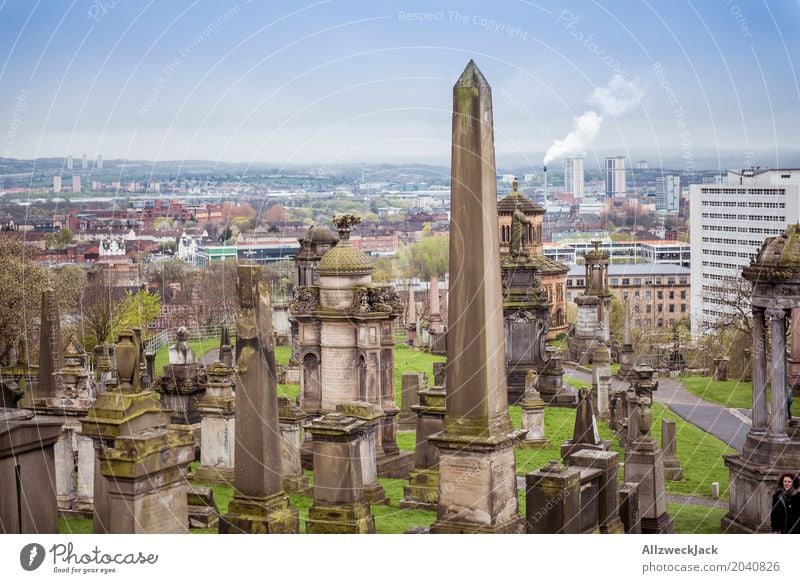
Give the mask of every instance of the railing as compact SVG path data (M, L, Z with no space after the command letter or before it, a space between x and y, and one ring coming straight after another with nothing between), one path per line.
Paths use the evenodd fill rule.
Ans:
M155 352L164 347L174 343L177 338L177 328L160 331L145 342L145 350ZM222 325L214 325L212 326L205 326L197 328L188 328L189 337L189 341L205 340L211 338L220 338L222 331Z

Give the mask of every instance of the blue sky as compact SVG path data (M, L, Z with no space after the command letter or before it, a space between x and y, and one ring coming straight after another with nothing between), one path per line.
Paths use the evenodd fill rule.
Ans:
M472 57L493 86L497 163L540 165L547 147L571 131L574 118L595 107L586 98L617 74L640 87L642 102L622 115L605 115L597 137L586 147L587 167L607 153L652 160L677 160L677 165L698 166L700 159L739 159L777 167L797 146L800 123L800 1L769 2L739 0L611 2L458 2L254 1L24 0L0 0L0 155L22 158L86 154L154 160L198 159L285 164L319 164L410 161L448 163L452 84Z

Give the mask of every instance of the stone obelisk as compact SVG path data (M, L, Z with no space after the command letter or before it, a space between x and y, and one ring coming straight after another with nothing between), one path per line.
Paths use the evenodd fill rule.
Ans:
M227 514L220 521L220 533L298 533L298 511L290 507L288 498L283 491L281 464L281 436L278 417L276 370L272 330L270 297L257 265L239 265L237 269L236 354L236 404L234 488L235 493Z
M448 354L445 429L429 439L440 449L440 477L437 519L431 528L434 533L521 533L523 524L518 512L515 470L514 444L526 432L513 430L508 412L504 351L503 308L500 274L499 240L496 224L497 210L496 179L491 92L490 85L472 60L454 86L453 101L450 250L450 282L447 350Z

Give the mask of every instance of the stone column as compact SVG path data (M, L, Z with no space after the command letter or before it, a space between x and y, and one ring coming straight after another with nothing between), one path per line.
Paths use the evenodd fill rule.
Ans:
M769 439L783 441L788 440L786 431L787 421L786 367L786 312L782 309L769 309L766 313L771 319L771 341L772 372L770 381L771 391L771 412L769 424Z
M557 461L551 461L548 465L526 475L526 533L531 534L579 534L581 530L580 507L580 469L567 467Z
M75 477L74 472L75 459L73 447L74 438L72 429L65 425L59 438L54 447L55 461L55 473L56 491L59 510L67 510L71 509L76 497ZM70 419L64 419L69 423Z
M792 339L788 361L788 373L789 383L792 388L800 388L800 309L793 309L791 318L792 334Z
M439 479L439 449L429 441L429 437L444 430L445 408L445 391L441 386L433 389L421 390L419 394L420 403L413 407L417 424L416 435L417 443L415 461L415 468L410 472L408 485L404 486L404 497L399 503L400 508L419 508L433 511L437 510Z
M753 307L753 324L752 377L753 405L751 434L765 434L767 417L766 394L767 377L766 364L765 319L765 312L763 308Z
M611 354L607 345L603 339L599 337L593 352L592 369L592 385L593 393L596 395L598 416L600 420L608 421L610 418L609 402L611 386L611 372L610 368L611 360Z
M429 294L429 306L430 312L429 316L430 332L436 339L443 331L442 317L440 312L439 291L439 281L437 276L432 276L430 281Z
M301 452L303 441L303 423L307 415L300 407L296 405L287 397L278 397L278 403L279 411L278 416L282 440L281 444L282 464L281 463L284 490L310 496L312 492L308 479L302 467L301 458Z
M236 406L234 486L235 493L227 514L219 520L220 533L246 533L281 534L298 533L298 511L291 507L282 487L280 437L278 418L276 370L272 329L271 303L267 286L261 279L260 267L252 264L237 266L236 354L237 360Z
M419 399L418 392L425 389L426 383L426 377L424 373L416 372L404 372L401 378L401 410L399 418L399 426L403 429L409 429L416 426L416 419L412 407L419 404Z
M313 420L309 428L314 444L314 502L309 511L305 532L312 534L359 534L375 532L374 520L363 494L361 460L360 436L366 422L337 413L331 413Z
M88 512L93 511L94 506L95 462L95 452L93 440L89 437L82 434L83 433L76 434L77 446L77 495L74 507L77 510Z
M494 151L491 88L474 62L470 61L453 88L451 214L449 264L451 273L447 343L448 362L445 430L430 439L440 448L440 482L437 519L430 530L435 533L519 533L524 523L518 513L514 445L525 433L514 430L509 416L505 367L502 294L497 217L496 172Z
M676 448L676 424L674 420L670 419L662 419L661 432L661 446L664 453L664 471L665 479L672 481L682 481L684 478L680 461L677 455Z
M345 416L363 421L363 425L358 437L359 450L361 458L360 463L362 474L362 487L364 499L370 504L390 504L382 485L378 482L377 457L377 438L380 428L382 416L376 405L363 401L344 404L337 406L337 411Z
M406 318L407 341L410 346L417 346L417 321L415 295L413 287L409 284L408 292Z

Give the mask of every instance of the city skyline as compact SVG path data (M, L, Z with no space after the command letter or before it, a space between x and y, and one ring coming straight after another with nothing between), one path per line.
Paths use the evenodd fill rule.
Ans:
M800 21L800 5L691 5L509 2L492 8L475 3L395 3L373 6L358 2L279 3L268 7L246 2L209 4L182 2L156 8L152 3L80 2L50 12L37 5L10 0L0 7L0 79L6 91L0 106L0 156L25 159L87 154L89 159L172 160L194 159L277 164L448 163L452 73L475 57L493 88L498 163L536 168L555 143L579 136L577 150L563 156L585 156L587 169L601 166L604 156L617 155L679 170L796 164L798 157L791 130L800 126L800 89L791 54L798 54L800 40L788 34L790 24ZM633 96L622 108L618 99Z

